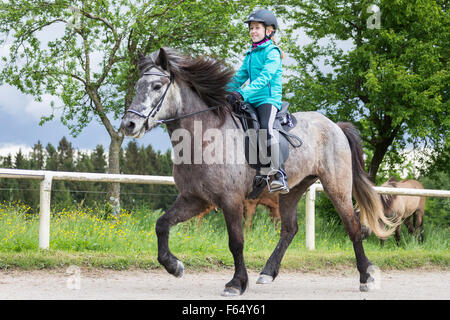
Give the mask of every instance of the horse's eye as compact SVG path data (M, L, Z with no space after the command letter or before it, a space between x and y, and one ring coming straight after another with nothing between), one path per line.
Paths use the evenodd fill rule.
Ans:
M154 88L152 89L157 91L161 89L162 85L160 84L156 84L152 87Z

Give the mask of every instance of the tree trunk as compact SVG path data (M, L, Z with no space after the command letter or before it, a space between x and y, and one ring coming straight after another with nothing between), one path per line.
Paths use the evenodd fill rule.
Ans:
M375 183L375 179L380 166L383 159L387 151L387 147L383 145L377 145L375 149L374 154L370 162L369 166L368 175L370 180L374 183Z
M391 127L392 121L391 117L386 116L384 125L377 131L380 133L376 143L375 142L374 154L369 165L369 178L374 184L376 177L377 173L386 153L387 153L389 146L391 146L396 136L398 135L401 128L401 123L395 127Z
M120 153L121 145L123 140L123 136L120 132L111 136L111 140L109 148L108 163L108 173L115 174L120 174ZM112 208L112 214L117 217L120 211L120 183L109 183L108 186L107 199Z

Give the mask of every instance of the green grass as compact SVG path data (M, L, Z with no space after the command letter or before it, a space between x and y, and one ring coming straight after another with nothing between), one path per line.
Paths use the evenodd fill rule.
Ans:
M157 241L154 229L156 221L163 212L159 211L150 212L143 207L131 213L123 210L117 219L110 216L101 209L85 209L59 210L52 213L50 231L50 250L42 250L38 248L39 221L37 214L31 214L31 209L24 205L2 203L0 207L0 269L18 268L23 269L37 269L62 267L73 265L100 268L122 269L135 268L162 268L157 261ZM228 238L223 215L213 212L204 218L199 229L197 218L171 228L170 243L171 252L184 262L187 269L212 268L232 268L233 260L228 247ZM369 259L381 268L388 269L420 268L427 267L448 269L450 260L449 241L450 229L425 224L425 242L421 244L404 230L400 247L396 244L394 239L388 239L382 247L377 239L372 236L364 242L365 252ZM355 262L352 244L339 221L316 217L316 250L310 251L305 248L304 210L299 209L299 231L286 253L281 268L302 271L355 267ZM248 268L258 270L262 268L278 242L279 229L273 225L264 209L259 207L255 216L253 226L245 236L245 260Z

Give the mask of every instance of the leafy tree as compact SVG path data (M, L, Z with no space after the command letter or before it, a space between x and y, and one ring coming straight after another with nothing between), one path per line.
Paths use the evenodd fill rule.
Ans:
M294 75L289 81L286 91L291 93L290 104L298 110L320 110L336 121L352 121L361 132L364 146L368 155L368 168L370 177L374 181L383 160L393 163L403 163L401 152L407 146L442 153L449 131L450 124L448 95L450 43L450 18L447 12L447 2L431 0L384 0L376 1L380 11L373 9L374 0L317 0L298 3L293 1L290 16L294 29L304 29L312 42L299 47L292 46L291 55L299 63L293 67ZM340 40L352 46L349 50L343 50Z
M133 97L135 84L138 76L136 67L138 50L146 54L163 46L177 47L193 54L207 53L220 58L225 58L241 52L245 37L244 26L233 21L241 21L254 6L256 1L228 1L210 0L199 2L195 0L162 1L84 0L67 1L63 0L46 1L42 0L32 1L11 0L0 3L0 33L11 41L10 56L4 59L4 66L0 74L0 83L5 82L38 99L45 93L60 98L52 105L62 111L61 121L70 129L71 134L75 136L94 118L105 127L111 139L108 156L108 173L119 173L119 156L123 135L118 128L120 116L128 109ZM42 35L54 30L55 26L64 30L64 34L55 36L47 42L41 42ZM119 184L111 184L110 195L113 203L117 203L120 189ZM53 118L53 116L42 118L42 123Z
M429 221L437 225L446 227L446 228L450 227L450 198L427 197L426 201L425 210L425 224ZM425 189L433 189L450 190L450 176L448 167L446 171L436 172L432 175L420 179Z

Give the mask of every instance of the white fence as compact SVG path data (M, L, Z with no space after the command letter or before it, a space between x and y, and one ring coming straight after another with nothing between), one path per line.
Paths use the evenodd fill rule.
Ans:
M96 173L72 172L48 171L31 170L9 169L0 168L0 178L33 179L41 181L40 186L40 216L39 239L39 247L45 249L49 249L50 227L50 208L51 188L53 180L78 181L103 182L135 183L144 184L157 184L174 185L174 179L170 176L157 176L135 175ZM323 187L319 184L314 184L306 191L306 217L305 221L306 227L306 245L308 249L314 250L315 246L315 198L316 192L323 191ZM421 196L444 197L450 197L450 191L423 189L390 188L380 187L375 187L377 193Z
M305 220L306 228L306 247L311 250L314 250L315 246L315 202L316 192L320 192L324 191L321 184L314 184L306 191L306 216ZM374 187L377 193L401 195L418 196L441 197L445 197L450 198L450 191L442 190L423 189L401 188L378 187Z

